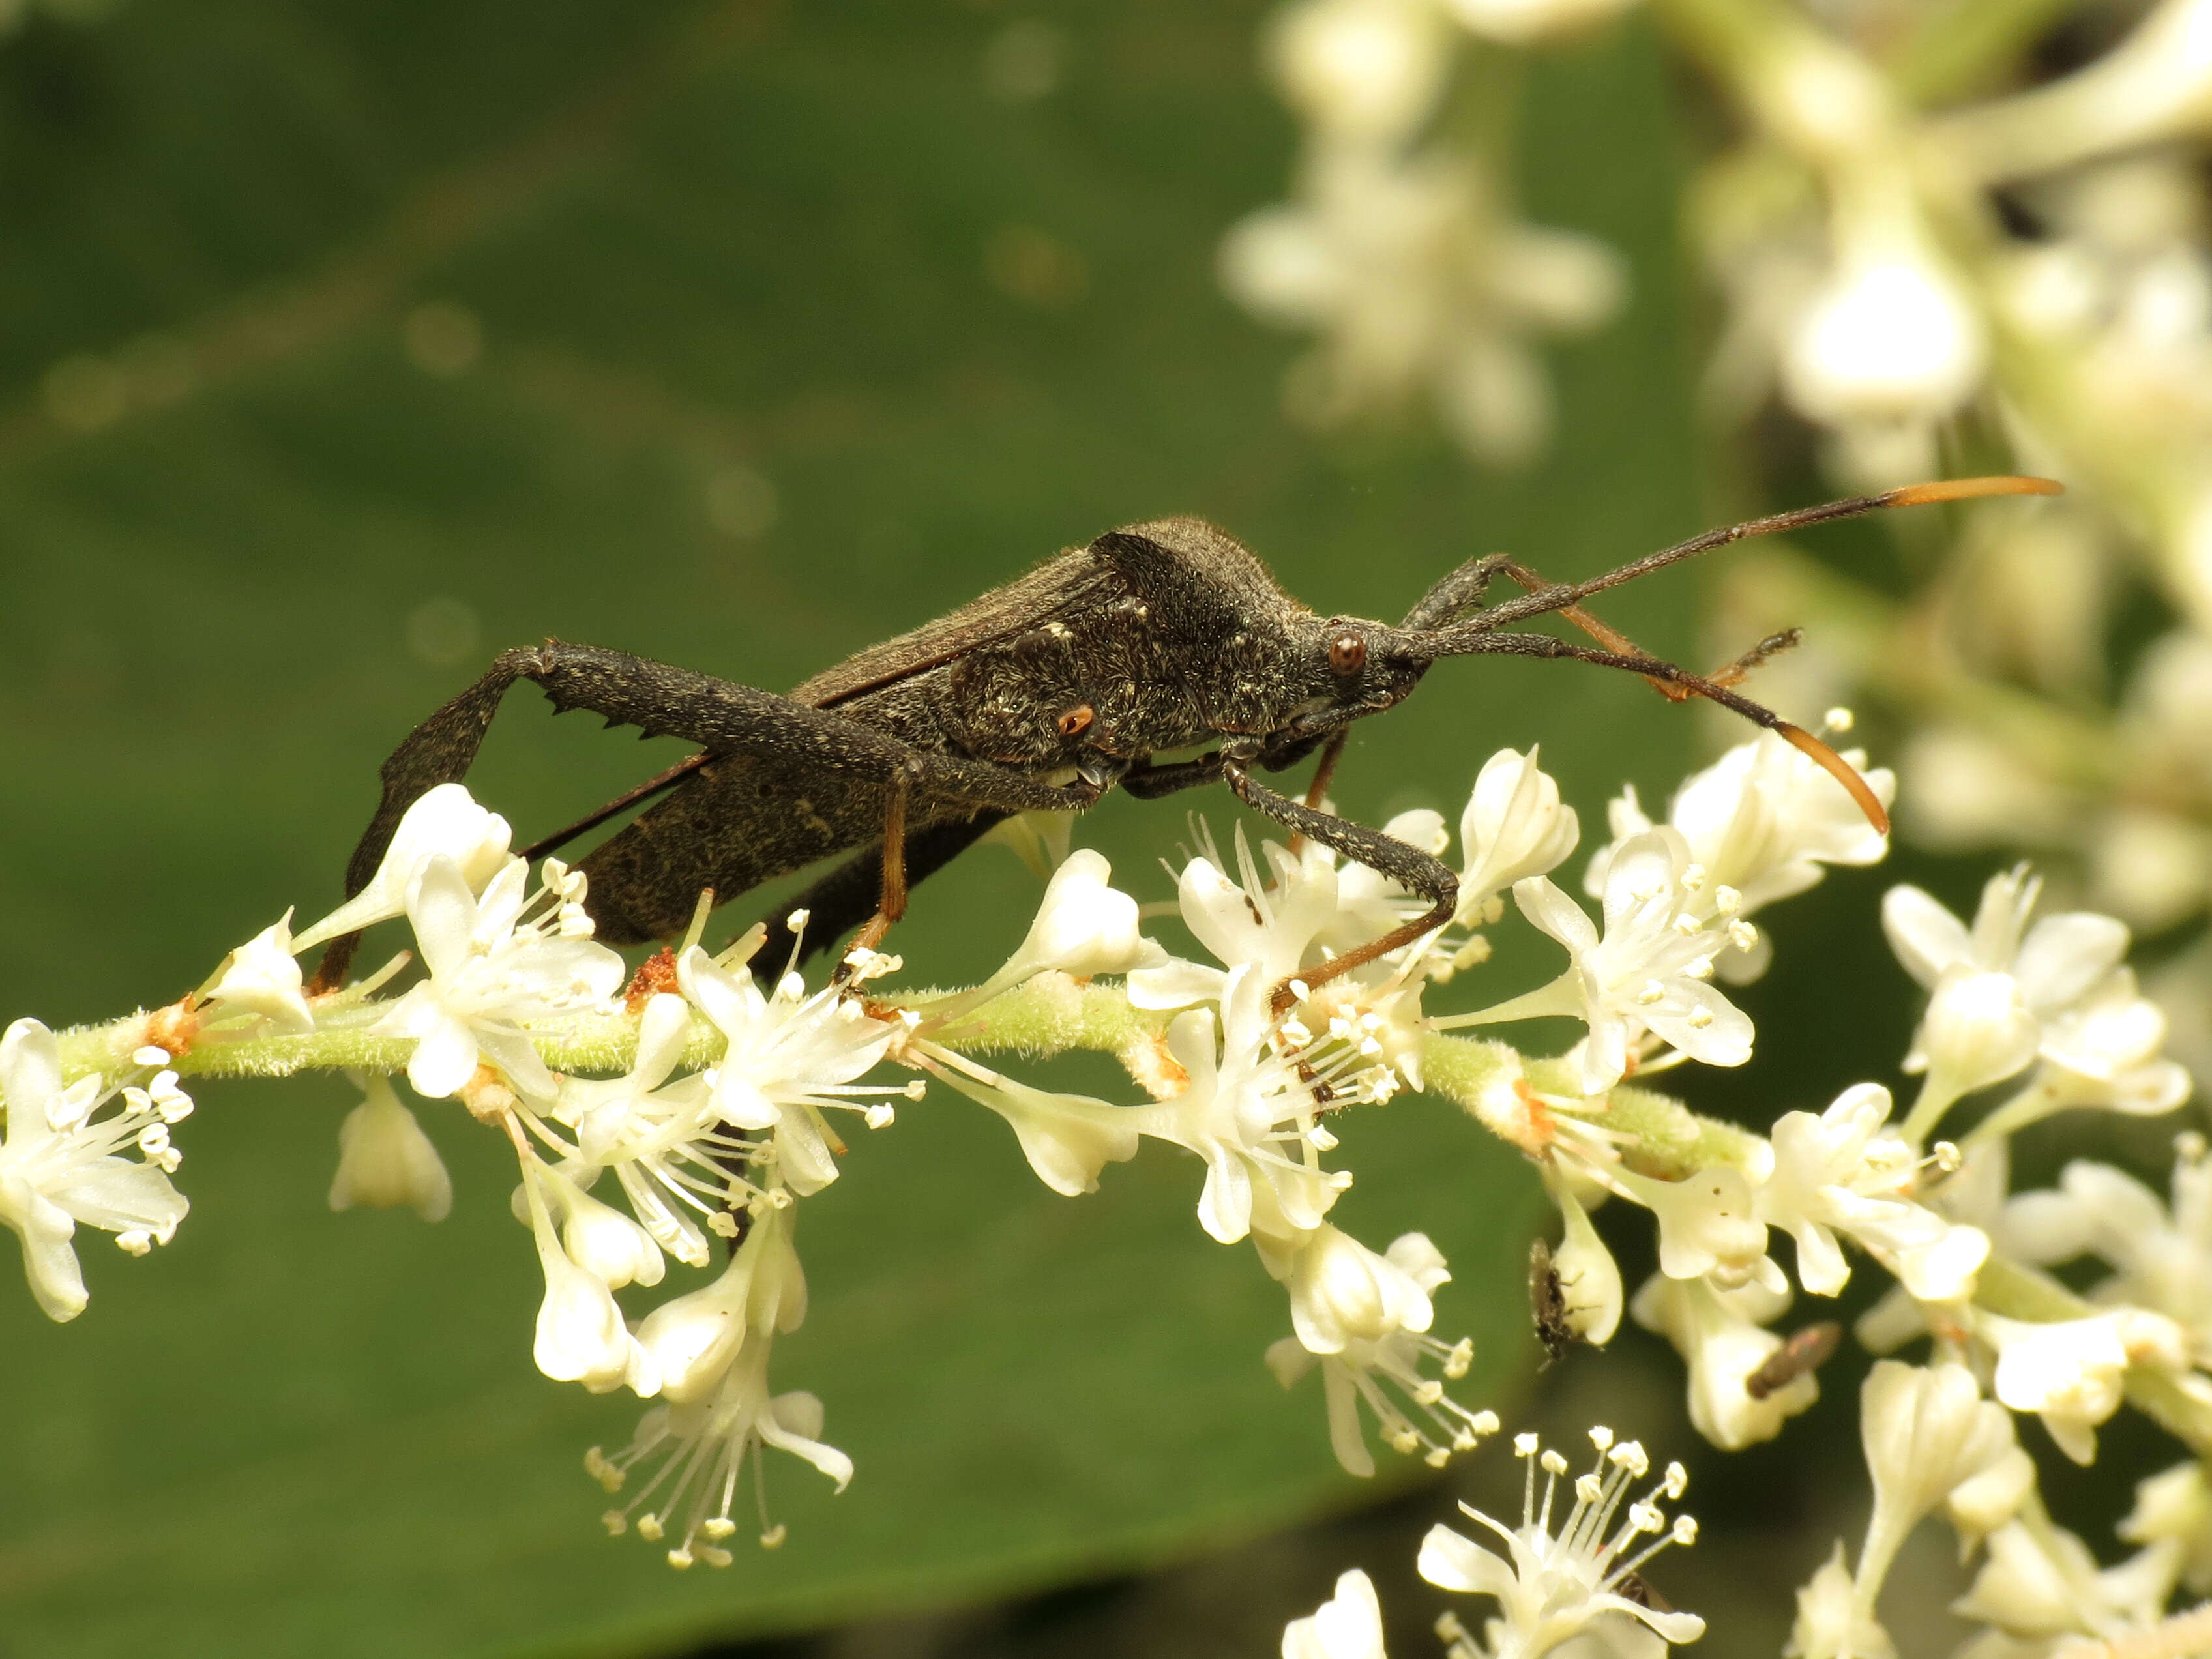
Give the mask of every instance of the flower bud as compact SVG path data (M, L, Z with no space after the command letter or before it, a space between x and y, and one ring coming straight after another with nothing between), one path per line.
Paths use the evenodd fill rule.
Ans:
M1460 822L1462 852L1468 861L1460 888L1460 916L1464 921L1489 897L1526 878L1548 874L1575 848L1580 831L1574 809L1562 805L1557 781L1538 768L1538 748L1534 745L1525 757L1509 748L1496 752L1482 767Z
M452 1209L452 1182L435 1149L410 1109L399 1100L389 1080L380 1075L360 1079L366 1098L344 1120L339 1131L340 1162L327 1197L331 1208L412 1206L427 1221L441 1221Z
M507 862L512 832L505 819L477 805L461 784L438 785L419 798L402 817L379 869L354 897L292 941L295 952L403 914L410 884L434 856L453 859L471 893L480 892Z
M225 957L215 982L205 994L210 1002L223 1006L210 1012L215 1018L234 1012L251 1012L267 1021L274 1032L293 1034L312 1030L315 1021L302 994L302 978L289 933L290 910L284 917Z

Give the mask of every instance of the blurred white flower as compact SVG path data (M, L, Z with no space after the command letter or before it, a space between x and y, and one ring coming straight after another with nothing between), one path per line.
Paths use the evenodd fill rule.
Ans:
M2182 1581L2191 1591L2201 1595L2212 1589L2212 1485L2202 1463L2192 1458L2137 1483L2135 1506L2116 1530L2124 1540L2146 1546L2166 1542L2179 1547L2178 1569Z
M1324 140L1389 141L1409 137L1429 115L1444 83L1451 46L1447 23L1431 0L1296 0L1279 12L1270 26L1266 52L1275 79L1289 104Z
M413 1207L426 1221L441 1221L452 1210L452 1181L437 1152L410 1109L399 1100L389 1079L380 1074L356 1074L365 1097L348 1115L339 1128L340 1159L327 1198L334 1212L356 1207Z
M2125 1371L2136 1359L2178 1368L2186 1361L2182 1334L2172 1322L2143 1310L2123 1309L2089 1317L2041 1323L2017 1321L1976 1310L1974 1332L1997 1350L1993 1389L2005 1407L2039 1414L2055 1442L2075 1462L2087 1466L2095 1456L2095 1427L2111 1417L2122 1401Z
M1509 218L1492 179L1474 158L1435 154L1404 158L1372 145L1323 143L1308 158L1294 205L1261 210L1232 228L1221 247L1221 280L1231 295L1267 321L1322 335L1316 351L1294 368L1285 392L1292 413L1320 426L1401 406L1425 392L1435 400L1444 425L1480 462L1501 468L1527 465L1547 442L1553 418L1548 382L1528 339L1534 333L1583 333L1616 313L1626 286L1618 256L1592 239Z
M1790 402L1810 421L1836 428L1933 422L1952 413L1978 387L1987 356L1984 324L1960 283L1917 237L1898 235L1848 249L1797 323L1781 360L1781 385Z
M1281 1659L1386 1659L1380 1608L1371 1581L1364 1571L1356 1569L1345 1572L1337 1579L1335 1595L1312 1614L1290 1621L1281 1641Z
M1962 1486L2001 1468L2013 1470L2019 1450L2003 1407L1982 1398L1972 1373L1954 1363L1922 1368L1883 1359L1874 1364L1860 1390L1862 1443L1875 1489L1875 1502L1856 1572L1859 1609L1870 1618L1880 1589L1905 1538L1923 1517Z
M59 1048L52 1032L35 1019L21 1018L0 1035L0 1099L5 1105L5 1139L0 1142L0 1223L18 1233L29 1285L43 1312L58 1322L74 1318L89 1301L71 1241L78 1221L116 1233L118 1245L135 1255L169 1241L190 1206L167 1180L180 1160L167 1131L193 1109L171 1071L158 1071L145 1086L112 1087L95 1073L64 1087Z
M1985 1559L1967 1594L1951 1603L1952 1613L1990 1625L2016 1638L2075 1635L2113 1641L2157 1622L2175 1581L2179 1547L2170 1544L2155 1545L2118 1565L2102 1571L2079 1537L2032 1511L1997 1529L1988 1538Z
M2022 1192L2006 1202L2001 1233L2008 1251L2030 1264L2055 1264L2092 1255L2115 1271L2089 1293L2100 1304L2138 1306L2165 1315L2183 1328L2193 1363L2212 1364L2212 1171L2201 1136L2181 1136L2172 1177L2172 1209L2134 1177L2110 1165L2078 1159L2064 1166L2057 1189Z
M1862 1606L1840 1539L1828 1558L1796 1594L1796 1614L1789 1639L1783 1650L1785 1659L1895 1659L1895 1644L1868 1606Z
M932 1070L951 1086L999 1115L1012 1127L1033 1172L1051 1189L1068 1197L1097 1190L1097 1177L1108 1163L1126 1161L1136 1155L1140 1138L1134 1112L1091 1097L1036 1089L945 1052Z
M1425 1579L1446 1589L1496 1598L1499 1616L1490 1627L1492 1659L1536 1659L1608 1614L1636 1620L1670 1644L1694 1641L1703 1633L1705 1621L1692 1613L1651 1608L1646 1597L1622 1594L1626 1580L1665 1545L1695 1541L1694 1519L1684 1514L1669 1522L1656 1500L1680 1498L1687 1476L1678 1462L1642 1498L1629 1503L1620 1527L1613 1525L1632 1483L1649 1473L1649 1461L1638 1442L1614 1443L1609 1430L1590 1431L1599 1454L1593 1469L1573 1481L1575 1505L1552 1532L1555 1486L1569 1466L1557 1452L1544 1453L1534 1434L1516 1437L1516 1455L1529 1461L1522 1522L1513 1528L1462 1503L1462 1513L1490 1529L1506 1547L1504 1555L1443 1526L1433 1527L1424 1540L1417 1565ZM1536 1498L1535 1472L1540 1461L1546 1474L1541 1505ZM1646 1534L1656 1541L1636 1548Z
M1444 0L1451 14L1474 34L1511 46L1527 46L1540 41L1586 30L1630 9L1635 0Z

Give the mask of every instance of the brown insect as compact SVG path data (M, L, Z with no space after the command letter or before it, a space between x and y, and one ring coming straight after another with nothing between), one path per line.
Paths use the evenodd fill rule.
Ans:
M465 778L505 692L519 678L536 682L556 706L699 744L698 752L525 851L538 857L656 795L666 797L581 860L598 936L617 945L667 938L685 928L703 891L719 903L823 858L859 849L795 902L814 918L810 950L862 923L859 943L872 946L905 908L908 890L1014 812L1085 810L1115 786L1146 799L1221 781L1249 807L1422 895L1431 908L1386 935L1301 974L1310 988L1444 925L1456 907L1455 874L1428 854L1318 807L1350 724L1396 706L1439 659L1488 653L1582 661L1643 676L1672 699L1705 696L1778 733L1828 769L1880 828L1887 816L1862 779L1818 739L1729 688L1789 635L1705 677L1649 655L1583 608L1595 595L1725 544L1898 507L1991 495L2056 493L2046 480L1996 477L1926 484L1826 503L1717 529L1577 583L1553 583L1504 555L1472 559L1439 580L1399 623L1313 613L1283 592L1258 557L1222 531L1194 518L1171 518L1125 526L1059 556L948 616L854 655L783 696L603 647L556 641L503 652L482 678L410 732L382 766L383 797L347 871L349 895L372 877L405 809L434 786ZM1258 781L1319 751L1321 762L1302 802ZM358 938L333 940L316 977L325 988L341 981ZM1587 646L1517 625L1554 614L1596 641ZM1526 591L1486 605L1489 585L1501 575ZM771 927L767 960L790 945ZM1195 759L1154 758L1197 747Z

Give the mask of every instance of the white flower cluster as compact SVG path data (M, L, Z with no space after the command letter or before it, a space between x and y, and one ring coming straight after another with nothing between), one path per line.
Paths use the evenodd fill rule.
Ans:
M1638 1627L1668 1645L1696 1641L1705 1622L1696 1614L1657 1607L1639 1573L1644 1565L1668 1544L1693 1544L1698 1529L1693 1517L1678 1513L1670 1522L1657 1500L1678 1500L1688 1484L1683 1466L1673 1462L1645 1495L1629 1502L1632 1485L1650 1473L1650 1460L1638 1442L1617 1443L1611 1431L1600 1425L1589 1432L1597 1455L1594 1468L1571 1482L1572 1509L1555 1516L1559 1483L1570 1465L1531 1433L1516 1436L1514 1451L1527 1465L1522 1522L1512 1528L1468 1504L1461 1509L1503 1542L1504 1554L1440 1524L1428 1532L1417 1562L1422 1577L1443 1589L1493 1599L1498 1608L1478 1640L1449 1613L1436 1623L1450 1659L1537 1659L1581 1638L1593 1638L1606 1652ZM1291 1621L1283 1636L1282 1659L1384 1659L1380 1605L1368 1575L1355 1570L1340 1577L1335 1595L1311 1615ZM1545 1474L1540 1500L1536 1479L1539 1466Z
M532 1353L546 1376L651 1401L628 1446L589 1454L588 1471L623 1499L605 1521L661 1545L672 1565L726 1565L748 1469L763 1546L781 1541L760 1490L763 1448L789 1451L844 1487L853 1465L824 1439L822 1402L770 1386L773 1344L805 1319L797 1207L839 1176L838 1111L883 1129L923 1084L867 1081L884 1064L935 1077L1006 1121L1038 1178L1073 1196L1152 1138L1195 1156L1198 1224L1222 1243L1248 1241L1288 1297L1290 1332L1265 1357L1286 1388L1316 1370L1338 1461L1371 1474L1370 1427L1392 1449L1440 1465L1499 1426L1448 1391L1471 1374L1473 1345L1433 1334L1446 1261L1419 1231L1374 1249L1336 1226L1338 1116L1422 1086L1447 1092L1535 1164L1565 1221L1538 1308L1549 1332L1604 1345L1628 1314L1680 1351L1692 1424L1723 1449L1771 1439L1815 1399L1835 1324L1776 1330L1794 1295L1838 1296L1862 1256L1895 1281L1857 1331L1877 1351L1926 1337L1927 1364L1878 1364L1861 1395L1875 1510L1853 1570L1839 1547L1803 1589L1796 1651L1808 1659L1888 1652L1875 1601L1905 1533L1939 1507L1985 1563L1962 1608L2008 1643L2151 1630L2179 1583L2212 1585L2212 1492L2193 1463L2148 1481L2125 1530L2142 1553L2105 1571L2043 1511L2012 1415L2033 1413L2069 1456L2094 1458L2099 1427L2134 1397L2200 1449L2212 1443L2212 1175L2203 1139L2183 1135L2170 1206L2122 1170L2077 1161L2051 1191L2006 1194L2010 1136L2063 1109L2169 1112L2189 1087L2127 965L2127 928L2089 911L2037 915L2039 885L2023 867L1992 878L1971 926L1913 887L1891 890L1882 921L1928 1000L1902 1066L1923 1080L1901 1122L1881 1083L1856 1084L1821 1111L1786 1110L1761 1133L1698 1119L1645 1085L1683 1063L1742 1064L1754 1033L1724 991L1765 969L1765 907L1886 851L1828 775L1765 735L1689 778L1656 822L1626 792L1583 877L1597 919L1551 878L1577 848L1580 823L1534 755L1503 750L1483 765L1458 825L1462 905L1445 928L1344 974L1318 970L1419 913L1423 901L1319 847L1202 843L1177 872L1176 913L1199 953L1170 955L1095 852L1066 854L1019 948L975 988L905 1002L880 985L897 960L860 951L824 988L750 971L757 928L717 956L690 938L630 969L592 938L582 876L548 860L534 884L501 820L449 785L416 802L363 890L295 939L287 917L229 956L198 993L154 1014L62 1035L20 1020L0 1042L0 1218L21 1236L33 1291L56 1318L85 1305L70 1237L87 1220L142 1252L183 1217L168 1128L189 1110L179 1072L319 1063L354 1068L365 1097L343 1125L331 1202L449 1211L453 1185L389 1073L505 1133L518 1158L513 1212L529 1231L544 1275ZM1657 1506L1681 1492L1680 1468L1632 1502L1644 1454L1595 1431L1599 1458L1554 1524L1564 1462L1523 1437L1528 1496L1518 1528L1482 1517L1505 1554L1438 1528L1420 1563L1431 1582L1498 1601L1481 1637L1447 1621L1455 1659L1531 1659L1589 1632L1636 1625L1672 1644L1703 1627L1649 1601L1638 1572L1650 1549L1695 1531ZM1063 1046L1093 1007L1146 1099L1126 1104L1038 1088L984 1066L975 1053ZM1430 992L1486 967L1505 897L1568 957L1552 981L1462 1014L1428 1013ZM307 987L295 956L320 939L404 916L423 972L397 995L378 997L407 957L343 990ZM1287 1654L1380 1651L1371 1586L1348 1576L1334 1601L1285 1635ZM1659 1269L1632 1297L1589 1212L1611 1198L1652 1216ZM1581 1040L1550 1060L1449 1033L1543 1018L1575 1021ZM1437 855L1451 847L1440 814L1397 817L1389 833ZM2110 1271L2085 1301L2042 1270L2087 1256ZM1776 1229L1795 1243L1796 1285L1768 1252ZM708 1277L668 1285L671 1261ZM1956 1144L1929 1137L1972 1113Z
M1586 23L1615 11L1625 0L1294 0L1273 20L1267 54L1277 85L1306 126L1308 142L1292 203L1255 212L1231 230L1221 250L1222 282L1256 316L1321 337L1315 350L1293 368L1285 391L1290 413L1321 426L1429 398L1445 426L1476 459L1501 468L1526 465L1545 447L1553 422L1548 383L1532 338L1591 331L1617 313L1625 292L1624 273L1611 250L1587 236L1523 222L1514 216L1500 156L1460 149L1434 128L1463 46L1480 39L1521 44Z

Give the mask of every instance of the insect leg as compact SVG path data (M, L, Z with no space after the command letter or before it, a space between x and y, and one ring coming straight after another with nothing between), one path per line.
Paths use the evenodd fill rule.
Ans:
M1096 801L1097 787L1060 789L1030 776L984 763L923 752L846 715L702 673L608 649L556 641L503 652L483 678L411 732L384 764L381 802L348 866L346 892L356 894L374 873L407 807L433 787L465 778L505 691L520 678L538 683L558 712L589 708L613 725L635 726L646 736L676 736L700 744L710 753L757 755L799 767L891 781L902 776L929 796L1001 810L1080 810ZM316 985L326 988L341 981L358 936L333 939L316 975Z
M781 917L769 920L758 960L777 969L798 948L798 960L804 961L867 920L879 904L883 882L882 848L872 848L836 868L794 898ZM949 863L1011 814L985 810L969 819L942 823L908 834L902 855L908 889ZM804 909L809 919L803 939L794 939L786 922L790 913Z
M1458 877L1439 860L1395 838L1288 799L1265 787L1250 776L1248 761L1231 752L1224 756L1221 773L1233 792L1249 805L1298 834L1320 842L1432 901L1432 908L1382 937L1327 963L1300 971L1297 977L1310 989L1449 924L1457 906ZM1273 989L1270 1006L1277 1014L1286 1011L1297 999L1287 979Z
M1217 750L1185 762L1158 765L1147 764L1133 769L1121 777L1121 787L1131 795L1140 799L1156 799L1186 789L1217 782L1222 778L1222 757Z

